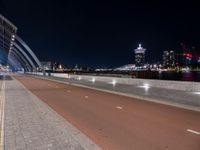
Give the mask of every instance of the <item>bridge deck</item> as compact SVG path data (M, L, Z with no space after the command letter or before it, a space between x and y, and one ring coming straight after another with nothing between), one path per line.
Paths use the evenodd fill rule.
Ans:
M104 149L112 149L116 150L121 149L134 149L149 150L170 149L193 150L199 150L200 146L199 144L200 136L200 112L193 111L174 107L151 102L139 100L139 99L114 94L71 85L72 84L64 84L28 76L15 77L34 94L58 113L84 133Z

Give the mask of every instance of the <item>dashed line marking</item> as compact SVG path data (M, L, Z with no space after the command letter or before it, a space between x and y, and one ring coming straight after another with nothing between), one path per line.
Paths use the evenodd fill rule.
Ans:
M120 106L115 106L117 107L115 108L120 110L124 108Z
M90 97L88 96L84 96L84 98L88 99Z
M187 131L195 134L200 135L200 132L195 131L190 129L187 129Z

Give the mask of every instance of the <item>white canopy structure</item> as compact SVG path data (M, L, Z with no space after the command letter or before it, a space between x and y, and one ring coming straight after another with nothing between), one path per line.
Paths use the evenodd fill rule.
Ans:
M21 68L22 66L25 71L32 71L40 69L43 69L39 60L30 48L17 34L17 27L13 24L7 19L2 15L0 13L0 49L4 51L6 53L7 57L7 63L11 65L12 67L16 67L17 65L15 64L20 64Z

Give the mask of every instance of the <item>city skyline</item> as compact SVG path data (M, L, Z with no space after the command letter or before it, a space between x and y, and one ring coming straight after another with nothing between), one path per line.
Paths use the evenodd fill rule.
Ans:
M181 4L177 2L170 3L138 2L116 2L112 1L95 3L88 1L83 2L61 1L58 4L51 1L36 2L31 0L27 1L21 0L16 6L16 2L11 0L4 0L0 2L1 13L18 27L18 34L25 39L28 44L39 58L42 61L56 61L71 66L78 64L93 67L117 67L124 64L134 63L134 48L140 43L147 49L146 60L150 63L161 61L162 63L162 53L166 50L173 50L180 54L183 50L182 43L190 48L195 47L197 52L199 53L199 47L200 23L198 19L200 14L194 2L186 3L182 2Z

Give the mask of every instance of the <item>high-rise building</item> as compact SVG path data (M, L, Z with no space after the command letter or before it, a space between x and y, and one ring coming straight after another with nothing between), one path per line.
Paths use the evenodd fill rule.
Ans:
M137 67L141 67L144 66L145 60L145 53L146 49L144 49L141 45L140 43L138 48L134 50L135 54L135 64Z
M163 66L174 66L175 64L175 52L173 51L163 51Z

